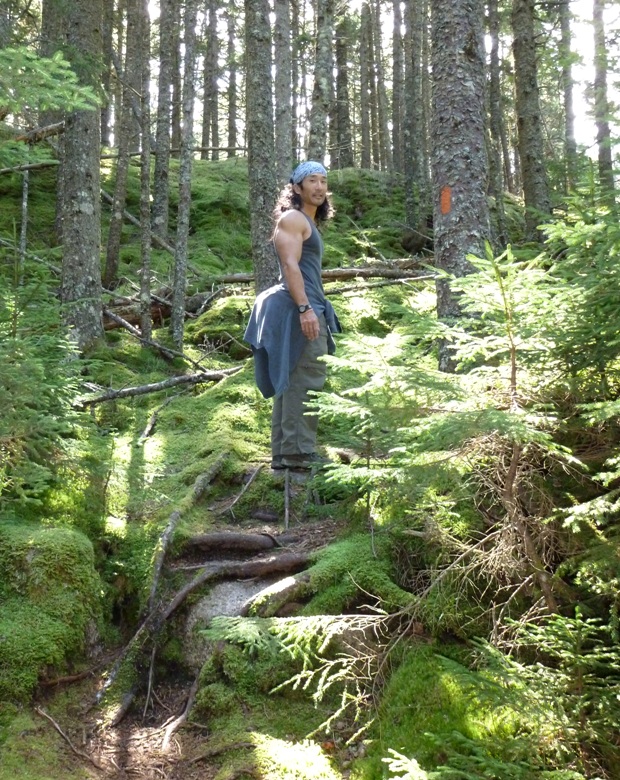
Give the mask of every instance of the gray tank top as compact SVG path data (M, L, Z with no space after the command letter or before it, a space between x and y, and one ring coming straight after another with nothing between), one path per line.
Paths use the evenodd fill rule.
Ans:
M311 234L303 243L299 266L304 282L305 290L310 303L317 314L325 312L326 301L321 276L323 248L323 241L314 221L304 214L311 227ZM286 281L281 273L280 280L286 287Z

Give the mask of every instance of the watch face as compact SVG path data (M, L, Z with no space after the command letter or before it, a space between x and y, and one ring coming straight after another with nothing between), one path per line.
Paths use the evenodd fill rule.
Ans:
M299 305L298 308L299 313L303 313L309 310L312 307L308 304L303 304L305 305Z

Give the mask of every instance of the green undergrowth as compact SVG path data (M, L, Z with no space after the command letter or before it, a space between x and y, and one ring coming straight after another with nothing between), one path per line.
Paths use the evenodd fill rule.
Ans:
M489 757L488 766L492 766L492 758L521 751L521 757L525 762L529 745L519 740L519 735L528 726L518 711L509 707L499 708L479 695L480 688L465 666L442 655L442 646L410 645L400 656L383 692L377 718L370 730L367 756L356 763L351 777L357 780L377 780L385 776L384 759L390 749L415 760L423 769L432 770L448 763L449 755L454 746L466 741L470 749L485 752ZM490 777L503 779L509 775L486 774L487 767L482 763L483 775L447 773L445 778Z

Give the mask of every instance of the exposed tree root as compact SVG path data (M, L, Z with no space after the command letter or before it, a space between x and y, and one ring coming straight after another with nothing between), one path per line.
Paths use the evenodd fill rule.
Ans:
M310 576L309 572L304 572L288 577L268 586L256 594L243 605L240 616L255 615L262 617L272 617L279 613L287 604L305 599L309 591Z
M244 533L229 531L220 531L190 537L184 544L184 550L187 551L196 548L204 552L221 551L233 551L251 553L266 551L274 548L286 546L298 537L286 534L275 536L265 533Z

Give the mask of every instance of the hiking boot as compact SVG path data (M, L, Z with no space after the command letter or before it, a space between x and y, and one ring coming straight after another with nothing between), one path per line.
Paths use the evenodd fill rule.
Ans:
M274 470L281 470L285 468L287 468L283 465L282 461L282 457L283 456L279 455L277 456L273 456L272 459L271 464L271 468Z
M301 454L283 455L281 459L282 467L283 468L306 470L317 469L330 463L329 459L322 456L317 453L309 453L305 454Z

